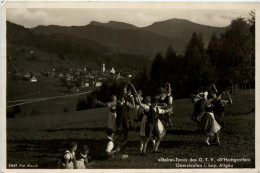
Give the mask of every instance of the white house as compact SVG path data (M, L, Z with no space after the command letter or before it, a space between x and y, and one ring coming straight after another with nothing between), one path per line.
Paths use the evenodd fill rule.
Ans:
M96 87L98 87L102 86L102 83L98 81L96 83Z
M37 80L35 76L32 76L31 80L30 78L30 82L37 82Z
M80 86L85 87L89 87L90 86L89 82L82 82L82 85Z
M110 72L110 73L115 74L115 69L113 67Z

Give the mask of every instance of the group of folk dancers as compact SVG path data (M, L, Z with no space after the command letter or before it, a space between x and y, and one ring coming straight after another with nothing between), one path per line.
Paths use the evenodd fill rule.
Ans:
M172 127L173 125L171 120L171 116L173 112L173 100L171 86L169 83L159 89L160 94L154 97L146 96L143 100L142 93L139 89L138 93L133 85L133 84L129 82L124 89L123 95L118 98L114 95L112 98L111 102L105 103L98 101L96 102L99 104L110 107L110 112L108 118L108 128L112 130L118 136L123 133L123 142L126 143L128 138L128 132L131 127L131 122L130 117L134 115L141 122L140 129L141 142L140 149L140 153L146 154L147 143L151 140L153 144L153 152L158 152L158 147L163 136L165 136L167 127ZM219 92L214 84L197 90L197 94L192 94L191 97L194 104L194 111L192 114L191 119L197 123L199 132L205 135L203 139L206 145L211 145L209 141L210 137L214 137L213 144L220 145L220 129L225 126L224 113L224 107L228 104L232 104L232 100L228 91ZM222 99L222 95L227 95L227 100Z
M158 149L161 139L166 135L166 127L172 127L171 117L173 110L171 88L170 84L166 83L165 87L160 88L160 94L154 97L147 96L143 99L141 90L137 92L134 86L129 82L125 87L122 95L118 98L114 95L112 96L111 101L106 103L98 101L95 103L110 107L110 112L108 118L108 125L107 136L104 147L100 150L104 155L105 159L115 158L115 156L119 156L120 147L116 145L115 140L121 141L124 146L127 144L128 132L131 128L131 115L136 117L135 121L141 121L140 130L140 136L141 140L140 151L141 155L146 155L148 142L151 140L153 144L153 152L158 154ZM202 88L198 89L196 94L191 94L192 101L194 104L194 110L192 114L191 119L197 123L199 131L203 133L204 137L203 139L205 144L209 146L214 143L220 145L219 135L221 127L225 127L224 112L224 107L228 104L232 104L232 100L228 91L219 92L213 83L208 89ZM59 161L59 168L86 168L89 163L89 149L87 145L81 146L76 155L77 143L71 142L70 147L64 153L62 157ZM223 100L221 96L225 94L227 96L227 100ZM125 154L119 157L125 159L129 156ZM209 142L210 137L214 138L213 143Z
M219 92L214 84L207 88L209 89L201 88L198 90L196 95L191 95L192 99L192 101L194 104L194 111L191 117L191 119L197 123L198 125L198 130L204 134L204 142L207 146L211 145L209 141L210 137L214 137L213 144L220 145L220 129L225 126L225 120L224 109L225 105L230 104L232 104L232 100L228 91ZM222 99L222 95L226 94L227 100Z
M159 145L162 138L166 133L166 127L172 127L173 125L171 119L172 109L172 103L173 99L171 93L171 87L169 83L166 83L165 87L160 87L160 94L154 97L146 96L144 99L142 96L142 91L137 91L133 85L130 81L124 88L123 94L117 98L117 96L113 95L110 102L105 103L98 101L95 103L110 107L110 112L108 118L108 129L112 130L116 134L117 140L123 141L124 146L127 142L128 138L128 133L132 126L133 121L131 120L135 117L134 121L140 121L140 134L141 138L140 153L146 154L146 150L149 140L151 140L153 144L153 152L158 152Z

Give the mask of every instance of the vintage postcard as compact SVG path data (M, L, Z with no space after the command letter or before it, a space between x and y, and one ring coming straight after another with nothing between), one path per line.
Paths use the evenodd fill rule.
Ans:
M259 105L259 82L256 77L259 73L259 38L259 3L255 2L127 2L41 2L26 1L22 2L3 2L1 8L1 148L1 172L56 172L62 169L87 169L92 172L126 171L131 172L149 171L182 172L259 172L259 137L259 131L257 114Z

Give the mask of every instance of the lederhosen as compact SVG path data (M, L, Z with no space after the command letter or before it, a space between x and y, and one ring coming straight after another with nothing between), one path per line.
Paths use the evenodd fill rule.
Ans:
M116 111L115 109L117 115L116 120L116 126L117 132L122 124L122 119L123 119L122 115L123 117L122 113L122 109L123 105L120 105L122 104L118 102L116 107Z
M145 129L145 133L147 137L151 137L154 136L159 137L160 135L159 129L158 126L158 121L159 111L157 106L156 111L150 106L150 108L148 112L147 113L147 120Z
M129 115L129 108L127 104L127 101L125 101L122 106L122 127L125 141L128 137L129 125L130 118Z
M224 115L224 107L225 106L221 105L221 100L218 100L214 105L213 111L215 119L223 128L225 124Z
M197 123L198 124L200 123L203 115L205 111L205 105L206 101L205 99L201 99L197 101L194 105L194 112L192 114L191 119Z

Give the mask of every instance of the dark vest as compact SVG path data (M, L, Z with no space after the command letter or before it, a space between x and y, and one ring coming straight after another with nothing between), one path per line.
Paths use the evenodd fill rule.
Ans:
M213 110L214 114L220 114L224 113L224 107L225 106L221 105L220 101L221 103L221 100L218 100L214 105L214 109Z
M166 96L163 100L161 97L158 99L158 103L166 103L168 105L169 96Z
M122 107L121 103L118 103L116 107L116 111L117 117L122 117L122 109L123 105Z
M116 113L116 107L110 107L110 112L112 113Z
M201 99L197 101L194 105L194 109L193 116L196 116L200 114L200 113L205 111L205 99Z
M206 105L205 108L205 112L213 112L213 107L215 106L212 105L208 107Z
M147 114L147 123L156 124L158 123L158 118L159 114L158 111L158 107L156 108L157 110L156 112L150 105L150 109L148 113Z
M129 108L127 104L127 102L125 102L124 104L123 102L122 109L122 117L125 118L129 118L128 111L129 113Z

